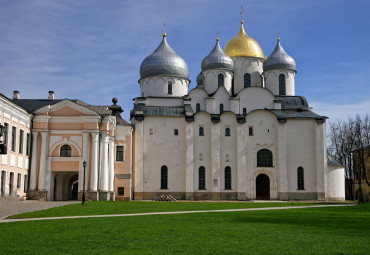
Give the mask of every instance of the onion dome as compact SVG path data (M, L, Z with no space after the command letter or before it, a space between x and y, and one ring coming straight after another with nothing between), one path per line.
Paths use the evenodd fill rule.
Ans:
M203 85L203 78L202 73L199 73L196 79L197 86L199 86Z
M243 19L241 22L241 26L238 34L232 39L228 42L224 50L225 53L230 57L255 57L264 59L264 55L262 50L258 42L246 34L246 33L243 26Z
M213 49L208 56L204 58L201 64L202 71L208 70L211 69L226 69L232 71L233 71L234 67L234 64L232 59L224 53L219 44L219 40L217 37L216 42L216 43Z
M263 65L264 72L265 71L266 71L274 69L287 69L291 70L296 71L296 65L294 59L286 53L280 44L280 40L278 37L277 42L277 44L274 50L271 55L267 58Z
M166 40L166 33L163 34L163 39L161 43L158 47L152 54L145 58L140 67L140 79L152 76L162 75L175 76L186 79L189 77L188 67L186 63L183 58L178 55L168 44Z

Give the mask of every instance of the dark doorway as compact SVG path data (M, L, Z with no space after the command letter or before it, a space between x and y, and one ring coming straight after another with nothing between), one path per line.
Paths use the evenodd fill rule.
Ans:
M12 195L14 190L14 173L12 172L10 172L9 187L9 195Z
M256 199L259 200L269 200L270 198L270 184L269 177L265 174L261 174L257 176L256 181Z
M54 180L54 201L57 201L57 194L56 196L57 190L57 177L55 177Z
M77 200L78 196L78 175L76 175L72 177L69 182L69 192L68 199L71 200Z
M5 193L5 183L6 173L5 171L1 171L1 195L3 196Z

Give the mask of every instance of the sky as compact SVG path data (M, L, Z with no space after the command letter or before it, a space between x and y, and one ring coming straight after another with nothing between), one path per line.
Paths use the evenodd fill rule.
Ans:
M139 71L141 62L156 49L162 40L163 24L165 19L168 44L186 61L189 69L190 89L196 87L196 77L201 70L201 62L214 46L217 33L219 33L221 48L239 32L241 16L247 33L258 42L267 56L272 52L276 44L277 33L280 33L281 43L286 52L294 58L297 66L296 83L296 95L305 96L314 112L330 117L329 122L339 119L345 119L356 114L364 115L370 113L370 14L370 1L362 0L307 0L303 1L291 0L251 0L247 1L233 0L151 0L130 1L126 0L19 0L15 1L0 0L0 93L11 98L14 90L19 90L21 99L35 98L47 99L49 89L53 90L57 99L79 99L94 105L110 105L112 97L117 97L124 110L123 117L129 121L129 113L133 106L132 99L139 96ZM240 15L241 5L245 11Z

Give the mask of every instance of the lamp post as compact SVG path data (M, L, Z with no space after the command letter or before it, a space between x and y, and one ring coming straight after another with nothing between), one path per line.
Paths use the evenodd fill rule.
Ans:
M83 163L84 172L83 173L83 188L82 201L82 205L85 205L85 171L87 164L87 163L85 160Z

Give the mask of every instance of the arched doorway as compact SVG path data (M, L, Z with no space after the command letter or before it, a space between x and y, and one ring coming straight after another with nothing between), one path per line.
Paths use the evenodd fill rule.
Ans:
M78 194L78 175L74 175L70 180L68 186L68 199L71 200L77 200Z
M269 177L265 174L259 174L256 179L256 199L259 200L269 200L270 198L270 182Z

